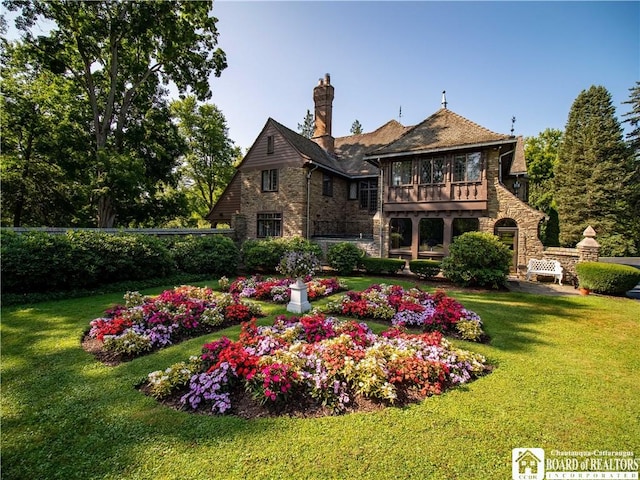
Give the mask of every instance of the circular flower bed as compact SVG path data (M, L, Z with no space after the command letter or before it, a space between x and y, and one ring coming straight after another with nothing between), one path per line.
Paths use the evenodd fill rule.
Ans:
M419 327L426 331L437 331L471 341L478 341L485 340L486 336L482 328L482 320L476 313L466 309L461 304L441 290L437 290L433 295L416 288L406 289L398 285L376 284L361 292L349 292L338 299L327 304L323 310L328 313L364 318L371 318L389 321L395 326Z
M228 325L239 324L253 317L262 315L259 306L242 302L232 295L215 293L212 289L187 286L181 286L171 290L166 290L156 297L146 297L137 292L129 292L124 296L125 304L116 306L106 311L105 316L91 321L89 331L84 342L85 348L110 362L130 359L153 350L157 350L185 339L202 335Z
M290 278L263 278L259 275L255 275L250 277L238 277L235 281L230 282L224 277L220 279L219 284L222 289L231 293L236 294L244 298L253 298L258 300L271 301L277 303L286 303L290 301L291 291L290 286L297 280ZM313 300L331 295L337 292L346 290L346 286L336 278L313 279L308 275L305 282L307 286L308 296L308 300Z
M304 416L342 413L373 406L400 405L420 400L471 380L490 371L484 356L453 347L439 332L410 334L401 326L392 327L380 335L374 334L366 324L315 314L301 317L278 316L272 326L256 326L255 319L243 323L239 341L233 341L225 337L204 345L201 355L171 366L165 370L150 373L141 388L148 394L177 408L213 414L229 413L247 417L285 413Z

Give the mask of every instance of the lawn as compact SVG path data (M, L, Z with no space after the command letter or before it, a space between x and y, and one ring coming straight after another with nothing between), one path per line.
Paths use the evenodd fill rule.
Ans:
M134 386L149 373L199 353L202 344L225 335L238 338L239 326L177 345L114 367L103 366L79 346L88 322L122 299L121 293L3 308L1 329L2 339L2 479L244 479L399 479L511 479L511 449L521 446L566 451L631 451L640 457L640 418L637 400L640 396L640 301L595 296L547 297L524 294L451 291L451 295L481 316L492 342L484 345L455 341L459 346L485 355L496 367L492 373L469 384L405 408L389 408L378 412L309 419L269 418L252 420L191 414L172 410L139 393ZM348 279L349 287L359 290L385 279ZM262 304L267 315L284 313L284 306ZM161 287L143 293L160 293Z

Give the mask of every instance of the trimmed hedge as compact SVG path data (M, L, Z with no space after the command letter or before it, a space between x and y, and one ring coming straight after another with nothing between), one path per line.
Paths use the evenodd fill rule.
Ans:
M611 295L623 295L628 291L634 288L640 281L640 269L625 265L613 264L597 262L583 262L576 265L576 270L578 277L580 287L588 289L594 292Z
M96 232L70 231L63 235L54 235L43 232L30 232L19 235L13 232L1 232L2 278L2 292L19 294L90 289L115 282L136 281L164 277L182 272L226 275L234 273L237 267L238 251L231 240L221 237L200 237L175 241L168 241L153 236L137 234L111 234ZM205 265L197 273L194 264L186 261L186 257L193 257L195 263L201 262ZM176 250L182 265L178 268L172 247L174 243L181 246Z
M432 260L422 260L419 259L410 261L409 266L411 272L419 277L423 279L430 278L437 276L440 271L442 266L440 261Z
M350 242L339 242L329 247L327 251L327 261L331 268L335 269L341 275L348 275L352 274L354 269L358 267L365 256L365 252L354 244Z
M314 253L318 258L322 258L322 250L319 245L300 237L295 237L291 238L274 238L255 240L246 240L241 247L243 262L246 269L251 271L276 272L276 269L285 253L292 251Z
M236 274L239 260L239 250L235 244L230 238L219 235L213 236L192 236L182 237L175 241L172 248L173 255L179 270L188 273L205 274L205 273L219 276Z
M361 264L368 274L393 274L405 267L405 261L401 259L389 258L365 257L361 259Z
M492 234L483 232L466 232L455 239L449 249L449 256L444 258L442 264L443 275L454 283L466 286L479 286L496 288L506 285L510 265L512 261L512 253L507 246L500 241L498 237Z

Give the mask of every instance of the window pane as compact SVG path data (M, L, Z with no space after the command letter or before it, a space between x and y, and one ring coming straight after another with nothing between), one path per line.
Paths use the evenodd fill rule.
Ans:
M440 218L424 218L420 220L419 229L420 251L443 251L444 225L444 221Z
M467 181L479 181L481 177L481 156L480 152L476 152L468 155L467 158Z
M452 240L464 233L479 230L479 220L476 218L455 218L452 223Z
M433 159L424 159L421 161L420 180L420 184L428 184L432 183L432 169Z
M454 157L453 182L465 181L466 165L466 155L458 155Z
M445 159L440 157L433 159L433 183L445 183L445 170L446 166Z
M406 185L412 183L412 161L405 161L403 162L394 162L392 165L392 171L391 176L393 186Z
M394 249L397 248L411 247L412 241L412 222L410 219L402 218L396 218L390 220L390 248Z

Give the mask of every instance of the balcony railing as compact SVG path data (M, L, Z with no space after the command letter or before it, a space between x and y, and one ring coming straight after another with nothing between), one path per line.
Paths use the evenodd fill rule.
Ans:
M317 237L355 238L373 238L373 224L372 220L354 221L331 221L319 220L313 222L312 236Z

